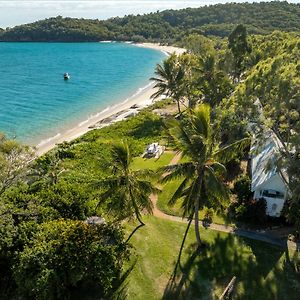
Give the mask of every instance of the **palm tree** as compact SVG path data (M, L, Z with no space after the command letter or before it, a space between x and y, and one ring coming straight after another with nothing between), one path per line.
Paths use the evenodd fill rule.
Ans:
M156 82L154 87L158 89L151 97L153 98L157 98L162 95L173 98L177 103L178 108L178 112L181 113L180 104L181 99L183 95L183 86L185 74L184 68L182 64L180 63L178 58L176 54L172 54L169 58L164 61L162 65L158 64L155 70L155 74L158 77L153 77L149 80Z
M145 211L152 214L153 205L149 197L152 193L158 192L158 189L152 184L151 179L155 176L154 172L147 170L132 170L131 165L133 157L132 154L132 146L125 141L113 144L111 152L112 162L111 175L100 182L100 186L106 190L101 196L101 201L110 200L108 205L110 210L121 218L128 217L136 217L141 225L145 225L141 219L141 212Z
M229 78L228 77L225 72L224 72L218 68L214 55L209 55L203 58L199 58L198 65L195 69L196 77L195 83L195 88L200 90L203 95L203 102L211 105L212 107L218 104L225 98L230 94L233 88Z
M210 106L206 104L201 104L192 111L189 111L187 120L178 121L174 120L168 125L169 133L177 148L183 155L189 158L188 162L184 162L169 166L163 167L161 171L168 175L162 177L162 182L166 182L176 178L185 177L168 203L171 205L175 204L178 199L182 198L183 217L190 216L190 220L194 215L195 223L195 230L197 242L200 248L202 244L199 229L199 210L206 204L215 207L222 204L228 197L227 191L220 178L220 177L226 170L225 166L222 164L232 159L238 151L241 151L249 142L248 137L225 147L221 147L215 143L210 122Z

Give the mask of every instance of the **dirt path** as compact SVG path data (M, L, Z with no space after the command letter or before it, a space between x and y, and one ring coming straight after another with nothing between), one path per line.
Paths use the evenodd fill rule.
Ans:
M286 248L287 246L287 241L273 237L265 232L249 230L246 230L227 225L224 225L212 223L209 225L209 229L215 230L221 232L229 233L244 237L261 241L269 243L278 246ZM151 194L150 198L153 204L153 215L156 217L176 222L188 223L188 219L176 216L169 215L158 209L157 205L158 197L159 196ZM169 164L169 165L173 165L177 163L181 158L181 154L177 154L173 158ZM207 228L202 225L201 223L202 228Z

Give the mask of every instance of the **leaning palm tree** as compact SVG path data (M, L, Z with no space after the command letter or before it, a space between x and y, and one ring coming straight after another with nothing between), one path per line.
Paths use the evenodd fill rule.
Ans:
M178 199L182 199L183 217L189 216L191 221L194 215L195 223L195 230L198 246L201 247L202 243L199 230L199 210L205 205L216 207L220 206L228 197L227 191L221 180L221 176L226 170L223 164L233 158L237 152L245 148L249 143L248 137L230 145L223 147L215 143L210 122L210 106L206 104L201 104L193 110L188 113L187 119L180 121L173 120L168 126L169 133L177 148L183 155L188 157L189 161L163 167L161 171L165 174L162 179L163 183L178 178L184 178L172 197L169 202L170 205L174 205Z
M131 167L133 157L132 154L132 146L125 141L123 141L112 145L111 156L112 160L111 175L101 181L100 182L100 186L104 189L104 193L100 197L101 201L109 200L108 206L112 213L116 214L119 218L132 217L136 217L139 222L142 226L145 225L141 219L142 211L152 213L153 206L149 196L153 193L155 193L159 190L152 184L151 180L155 175L155 173L149 170L132 170Z
M180 63L176 54L172 54L169 58L164 61L162 65L158 64L156 67L155 72L156 77L152 77L150 80L156 82L154 87L158 90L150 97L157 98L162 95L165 95L173 99L177 102L178 112L181 113L180 104L181 99L183 95L183 88L185 73L183 65Z

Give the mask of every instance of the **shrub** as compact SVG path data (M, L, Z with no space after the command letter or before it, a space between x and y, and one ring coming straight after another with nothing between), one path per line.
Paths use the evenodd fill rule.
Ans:
M238 201L239 203L243 203L249 200L249 199L251 195L251 181L248 175L241 175L236 181L234 185L233 192L237 195Z
M213 215L214 217L214 212L213 208L209 208L205 207L204 210L203 226L206 227L207 227L212 223Z
M246 208L245 204L242 204L238 206L235 209L235 217L238 219L240 219L246 214L247 210L247 206Z
M120 278L123 264L125 260L129 258L129 251L126 245L123 241L123 234L121 230L110 225L89 225L80 221L62 220L62 219L41 224L36 232L31 239L17 257L17 261L13 269L15 279L20 295L25 298L32 299L64 299L70 297L70 294L79 289L93 289L96 287L99 295L103 297L113 288L115 282Z
M264 198L260 198L262 199L256 200L252 199L242 204L238 205L235 209L235 216L238 220L255 225L265 225L267 221L266 209L267 205L266 206L266 201Z

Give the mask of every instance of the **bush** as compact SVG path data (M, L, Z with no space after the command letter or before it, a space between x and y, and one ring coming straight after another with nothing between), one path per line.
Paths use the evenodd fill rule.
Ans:
M214 217L214 212L213 208L209 208L205 207L204 210L203 226L206 227L207 227L212 223L213 215Z
M255 225L265 225L267 221L266 208L267 206L266 201L264 198L260 198L262 199L256 200L252 199L240 205L235 208L235 216L238 220Z
M239 203L243 203L247 201L248 201L251 196L251 181L248 175L241 175L236 181L234 185L233 192L237 195L238 201Z
M105 296L113 287L115 282L120 278L124 261L128 259L129 255L129 251L126 245L123 241L123 234L121 230L116 227L108 225L89 225L81 221L61 220L52 221L39 225L38 230L17 257L16 263L13 269L15 281L19 292L22 297L30 299L65 299L70 297L71 293L82 288L87 289L93 289L97 288L98 295Z

